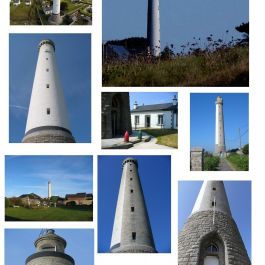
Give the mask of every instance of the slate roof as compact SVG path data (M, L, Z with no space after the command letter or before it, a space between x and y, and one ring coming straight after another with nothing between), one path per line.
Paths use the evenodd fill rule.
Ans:
M178 103L177 105L173 105L173 103L166 103L162 104L157 104L147 105L137 106L137 108L132 110L131 109L131 113L143 112L150 111L157 111L161 110L168 111L172 111L177 112L178 107Z

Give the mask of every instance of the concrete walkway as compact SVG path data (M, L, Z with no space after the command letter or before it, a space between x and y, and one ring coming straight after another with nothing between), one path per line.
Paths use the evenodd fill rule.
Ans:
M153 137L152 137L150 141L148 142L140 142L133 145L134 146L129 149L175 149L176 151L176 148L170 147L163 145L156 144L157 139Z
M220 158L220 162L218 167L218 171L234 171L234 167L233 169L232 167L225 158Z
M101 145L102 149L127 149L132 147L137 143L150 141L151 137L145 133L142 134L142 140L138 139L138 132L133 131L129 138L129 142L124 142L124 138L121 136L109 139L102 139L101 141Z

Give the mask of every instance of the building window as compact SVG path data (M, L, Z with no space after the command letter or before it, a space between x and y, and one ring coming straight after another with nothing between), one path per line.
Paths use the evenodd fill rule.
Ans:
M135 121L135 125L139 125L139 116L138 115L134 117Z
M47 108L47 115L50 115L50 108Z
M132 181L132 178L130 178L130 181Z
M158 125L163 125L163 115L159 114L158 117Z
M132 232L132 240L136 240L136 232Z
M49 68L48 69L47 67L46 72L49 72Z
M211 189L215 191L217 189L214 187Z
M46 88L49 88L50 87L49 84L46 84Z
M134 207L131 207L131 212L134 212Z
M131 188L130 193L133 193L133 190Z
M216 201L212 201L212 206L216 206Z
M45 59L48 60L48 58Z
M219 251L217 246L213 244L211 244L207 246L206 250L208 254L211 253L218 253Z

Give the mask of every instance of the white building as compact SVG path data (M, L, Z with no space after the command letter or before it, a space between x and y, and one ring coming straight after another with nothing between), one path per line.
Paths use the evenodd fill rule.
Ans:
M157 104L149 105L145 105L139 106L135 101L133 110L131 110L131 115L132 127L133 129L146 128L159 129L157 128L170 129L178 129L178 105L176 96L175 96L172 103Z
M25 0L25 5L29 5L27 6L31 5L31 0Z

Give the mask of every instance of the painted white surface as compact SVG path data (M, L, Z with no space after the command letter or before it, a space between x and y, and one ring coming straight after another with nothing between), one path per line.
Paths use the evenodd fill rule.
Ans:
M60 14L60 0L53 0L53 12L51 13L58 15L56 14Z
M58 126L70 130L70 128L67 115L67 111L64 99L63 90L62 90L56 65L55 54L52 45L48 44L43 44L40 48L38 58L35 74L32 91L27 121L26 129L26 133L30 130L37 127L46 126ZM50 115L47 115L47 108L50 108ZM45 87L49 83L49 88Z
M123 212L125 193L126 183L126 172L127 164L124 165L121 182L119 192L117 204L115 214L115 216L113 228L111 242L110 248L115 245L120 243L121 242L122 230L122 226Z
M51 182L49 180L48 185L48 198L51 198L52 194L51 186Z
M219 259L217 257L213 256L206 256L204 260L204 265L219 265Z
M172 116L172 112L170 111L159 111L153 112L155 111L150 112L146 111L148 112L135 113L131 114L131 120L133 130L135 127L135 116L139 116L139 123L137 126L137 128L145 128L145 116L151 115L150 116L150 128L161 128L161 126L162 125L158 124L158 115L163 115L163 128L171 129L172 127L171 120ZM175 113L173 119L174 123L174 127L176 130L177 126L177 118Z
M192 211L191 215L197 212L202 211L212 210L213 211L220 211L227 214L231 216L231 212L230 209L229 204L224 186L223 181L204 181ZM216 202L216 206L214 208L212 205L213 200L214 201ZM212 190L214 186L215 190Z

